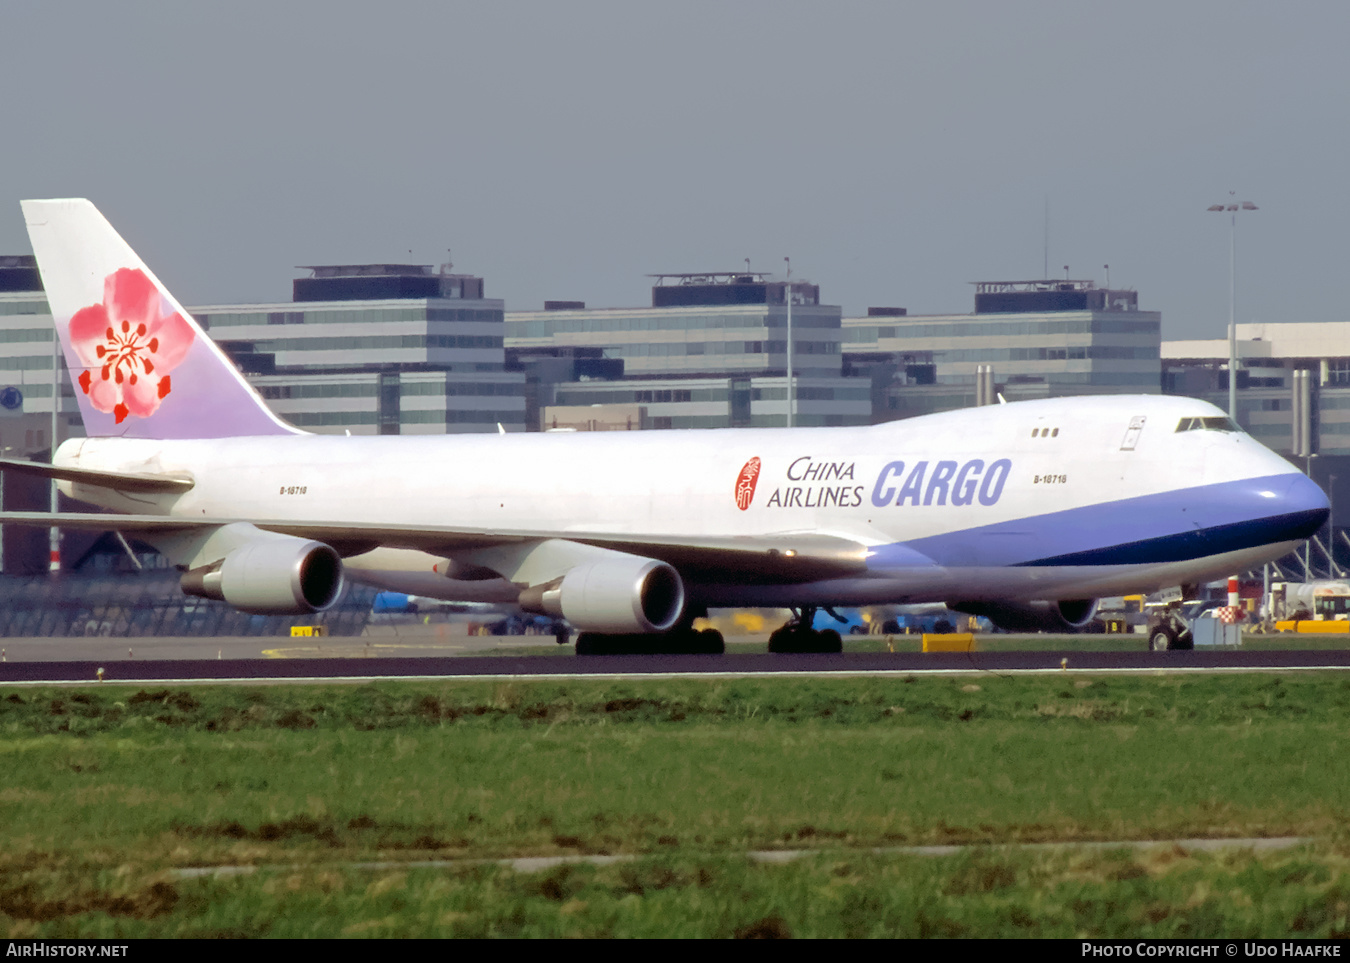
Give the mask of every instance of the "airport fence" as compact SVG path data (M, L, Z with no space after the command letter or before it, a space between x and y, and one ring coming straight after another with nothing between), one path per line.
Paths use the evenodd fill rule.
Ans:
M180 590L176 571L150 570L134 574L72 573L32 576L0 576L0 638L59 637L139 637L162 636L241 637L289 636L292 626L322 626L328 636L361 636L368 622L376 590L349 583L338 602L326 612L304 616L264 616L240 612L222 602L184 595Z

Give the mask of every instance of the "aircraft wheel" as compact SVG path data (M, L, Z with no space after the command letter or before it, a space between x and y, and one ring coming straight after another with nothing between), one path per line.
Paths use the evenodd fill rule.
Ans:
M774 631L770 636L768 644L768 651L772 653L798 653L810 650L807 644L809 638L808 633L804 633L795 626L786 625Z
M1167 651L1178 647L1175 638L1169 630L1160 626L1152 632L1149 641L1149 649L1152 651Z
M698 633L694 651L704 654L725 654L725 641L722 633L714 629L708 628Z
M725 650L725 644L722 634L710 628L700 632L676 631L662 635L650 634L624 634L612 635L584 632L576 637L576 655L583 656L625 654L722 654Z
M623 652L625 636L614 636L588 632L584 632L577 635L575 653L579 656L586 656L618 654Z
M804 630L796 626L784 626L774 632L769 638L768 651L774 653L836 653L842 651L842 638L836 630L830 629L819 631L808 629Z

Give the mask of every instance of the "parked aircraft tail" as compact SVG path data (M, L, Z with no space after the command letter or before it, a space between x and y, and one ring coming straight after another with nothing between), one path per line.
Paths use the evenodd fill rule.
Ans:
M298 431L276 418L236 368L87 199L23 200L22 207L63 353L76 387L76 396L88 435L161 439L290 434Z

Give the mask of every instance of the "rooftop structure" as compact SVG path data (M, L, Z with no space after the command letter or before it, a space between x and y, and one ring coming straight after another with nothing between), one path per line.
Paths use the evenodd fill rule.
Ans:
M388 264L300 266L313 273L307 278L298 278L293 281L293 301L299 302L371 300L423 298L482 300L484 290L483 279L475 276L448 273L448 265L436 274L429 265Z
M976 286L975 309L976 314L995 313L1019 313L1073 311L1138 311L1138 297L1136 291L1099 289L1092 280L1059 280L997 281L971 282Z
M31 255L0 255L0 292L26 292L43 290L42 284L35 257Z
M647 275L657 280L652 289L652 307L736 305L743 304L786 304L786 293L790 287L794 305L819 305L819 287L807 283L770 280L771 275L763 273L743 272L706 272Z

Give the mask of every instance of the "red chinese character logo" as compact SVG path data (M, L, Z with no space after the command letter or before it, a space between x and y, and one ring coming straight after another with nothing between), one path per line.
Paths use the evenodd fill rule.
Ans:
M761 467L760 457L752 457L741 470L736 481L735 496L737 507L742 511L747 510L753 499L757 481Z

